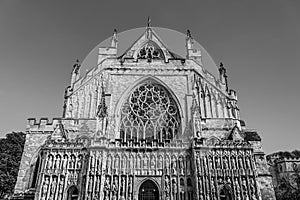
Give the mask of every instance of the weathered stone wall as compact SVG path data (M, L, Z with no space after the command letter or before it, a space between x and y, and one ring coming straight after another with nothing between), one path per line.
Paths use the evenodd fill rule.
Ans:
M35 165L35 161L38 155L39 151L46 140L50 133L45 133L41 132L43 133L27 133L26 136L26 140L20 166L19 169L18 175L17 182L15 186L15 193L22 193L27 189L30 187L30 180L33 173L33 169L32 164L33 166Z

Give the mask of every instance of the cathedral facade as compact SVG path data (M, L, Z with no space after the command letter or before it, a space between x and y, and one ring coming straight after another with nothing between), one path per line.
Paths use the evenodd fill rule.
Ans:
M26 141L15 189L15 199L56 200L168 200L208 200L275 199L271 176L268 171L264 153L261 146L261 139L255 131L247 129L244 122L240 117L236 92L228 87L226 70L222 63L218 68L219 77L212 76L203 66L201 51L194 47L194 41L189 30L186 35L186 57L182 57L169 50L155 31L148 25L142 35L122 54L118 57L118 37L115 30L109 47L99 48L97 66L80 77L80 62L73 66L70 84L66 91L62 118L55 118L51 121L45 118L28 120Z

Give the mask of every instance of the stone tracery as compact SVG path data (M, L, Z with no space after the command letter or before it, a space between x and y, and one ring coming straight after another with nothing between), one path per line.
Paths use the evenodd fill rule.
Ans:
M150 81L146 81L146 82L137 87L125 103L121 110L121 127L120 131L121 135L121 139L125 140L132 139L136 140L145 139L149 141L156 139L161 141L165 139L170 139L174 138L178 131L180 123L179 112L175 102L169 93L161 86L155 83Z
M161 49L157 48L152 44L151 43L147 43L139 50L137 58L138 57L140 59L149 59L147 60L156 59L163 59L163 53Z

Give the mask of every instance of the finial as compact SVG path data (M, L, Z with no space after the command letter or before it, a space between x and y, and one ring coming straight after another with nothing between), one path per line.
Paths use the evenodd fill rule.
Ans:
M192 36L190 30L188 28L187 32L187 36L188 38L192 38Z
M188 29L187 31L186 44L187 49L189 50L193 49L193 40L190 30Z
M114 29L113 34L111 41L111 47L117 48L117 41L118 43L117 34L117 29Z
M152 31L150 27L151 25L151 20L149 15L148 17L147 23L146 34L146 38L149 40L153 39L152 38Z
M151 25L151 20L150 16L148 16L147 23L147 27L150 27Z
M220 62L219 69L220 76L220 80L224 85L225 83L226 88L226 92L228 92L229 88L228 90L228 82L227 78L226 69L223 64L224 63Z
M226 70L222 62L220 62L219 69L220 71L221 69L220 73L221 71L224 72L225 77L226 75Z
M74 71L77 75L80 67L79 60L80 59L76 59L76 61L74 65L73 66L73 73Z

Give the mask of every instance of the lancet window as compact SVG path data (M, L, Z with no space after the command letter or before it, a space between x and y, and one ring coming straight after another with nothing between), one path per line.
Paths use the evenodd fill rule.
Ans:
M129 97L121 109L120 135L121 139L126 140L131 139L135 140L139 140L143 139L148 141L152 141L154 139L161 141L174 138L178 131L180 126L180 121L179 112L175 102L167 90L160 85L151 81L146 81L135 89L133 93Z

